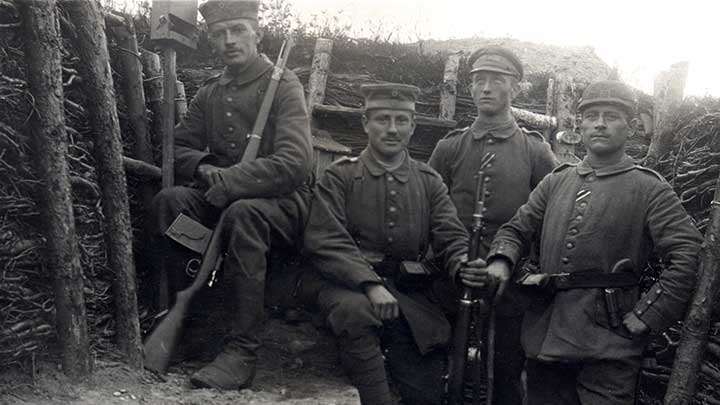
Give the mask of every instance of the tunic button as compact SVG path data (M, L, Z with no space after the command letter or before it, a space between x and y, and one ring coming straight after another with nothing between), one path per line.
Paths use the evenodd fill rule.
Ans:
M656 292L657 294L661 294L663 292L661 291L663 290L660 289L656 290Z
M485 196L488 197L491 195L491 192L488 190L485 191Z
M483 207L482 211L485 212L489 211L488 210L488 208L487 207Z
M573 228L569 230L569 233L572 235L576 235L578 232L579 231L575 228Z
M486 176L484 180L486 183L490 182L491 178L490 176Z
M395 223L392 221L391 220L388 224L389 227L391 228L395 226Z
M582 215L577 215L576 218L577 221L582 220Z
M574 243L570 242L566 244L566 246L569 250L570 249L574 248Z
M486 166L488 168L492 167L492 163L487 163Z
M232 91L236 91L238 90L238 86L234 85L232 87L231 85L231 89Z
M581 208L585 208L587 205L587 203L585 202L581 202L580 205Z
M228 130L229 132L233 132L234 131L234 127L230 126L229 125Z
M231 143L228 145L232 148L236 148L237 145L235 143Z
M388 174L387 177L388 181L392 181L390 182L394 181L394 177L393 179L392 175Z
M388 242L392 242L395 240L391 237L389 237L387 238Z
M232 112L226 112L226 116L229 117L233 116L232 115Z
M232 97L227 97L226 100L227 102L231 102L233 101Z
M567 264L570 262L569 258L565 257L564 257L561 259L562 263Z
M394 213L397 210L396 207L392 206L390 208L389 206L389 211Z
M651 300L647 300L646 302L648 305L652 304L652 301Z
M397 194L398 193L394 190L391 190L390 193L390 195L394 195L393 196Z
M587 181L590 181L591 182L595 180L597 178L593 175L588 175L587 177Z
M494 139L490 138L489 140L488 138L488 143L491 144L493 144L495 142Z

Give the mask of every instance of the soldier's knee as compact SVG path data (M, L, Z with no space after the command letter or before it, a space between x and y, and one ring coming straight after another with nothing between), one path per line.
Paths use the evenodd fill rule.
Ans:
M383 324L375 314L370 302L364 294L356 293L352 293L342 299L335 302L329 308L327 312L327 321L336 336L346 335L351 338L354 338L373 333L374 330Z
M233 202L226 209L227 213L226 216L232 220L245 220L258 217L262 214L263 208L262 200L258 199L241 199Z
M164 213L170 213L177 214L183 211L188 205L192 198L193 189L181 186L175 186L160 190L154 197L151 206L154 214L161 215Z

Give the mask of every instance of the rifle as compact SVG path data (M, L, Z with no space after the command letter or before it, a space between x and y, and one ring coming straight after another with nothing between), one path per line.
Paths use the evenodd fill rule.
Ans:
M182 329L184 319L191 300L211 276L210 284L214 281L214 276L222 262L222 231L226 211L224 211L214 229L204 252L200 268L192 284L187 288L177 293L175 303L144 343L144 368L160 373L165 371ZM264 130L279 82L282 76L291 50L293 46L293 41L291 37L283 43L266 92L251 133L247 135L248 141L240 163L252 161L257 157Z
M469 287L464 287L459 302L459 306L454 331L448 387L448 405L461 405L464 401L465 372L468 355L468 342L473 315L473 309L476 310L475 326L478 338L477 347L474 354L476 364L480 365L483 357L483 351L487 351L487 404L491 404L492 400L494 328L494 318L491 305L493 288L488 288L483 295L475 296L475 291ZM472 261L478 258L484 223L485 187L485 178L483 169L493 160L495 154L484 154L480 168L476 176L475 199L476 204L473 216L473 222L468 256L468 260ZM484 322L489 314L490 322L487 339L483 339L485 328ZM481 379L481 373L475 373ZM488 340L485 346L483 340Z

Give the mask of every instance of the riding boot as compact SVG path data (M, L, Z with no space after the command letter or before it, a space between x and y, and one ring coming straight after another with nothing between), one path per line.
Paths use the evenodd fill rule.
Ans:
M373 336L364 336L357 338L349 338L345 335L338 339L339 350L341 363L352 384L357 388L362 405L382 405L395 404L389 388L384 362L378 339Z

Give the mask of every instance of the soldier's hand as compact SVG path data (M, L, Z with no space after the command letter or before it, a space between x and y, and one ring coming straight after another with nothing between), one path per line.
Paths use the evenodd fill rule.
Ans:
M207 164L200 164L196 170L196 176L198 179L209 187L216 186L214 185L220 184L220 174L223 168L217 167L213 165Z
M398 303L395 297L381 284L371 284L365 287L365 293L372 305L376 315L382 320L392 320L397 318L400 312Z
M634 312L628 312L623 318L623 324L628 331L632 334L636 336L642 335L648 332L649 328L647 324L637 317Z
M485 288L489 281L486 269L486 262L482 259L479 258L473 261L463 263L458 272L458 276L464 285L473 288Z
M207 202L214 206L218 208L225 208L229 202L222 183L219 183L212 186L205 192L204 197Z

